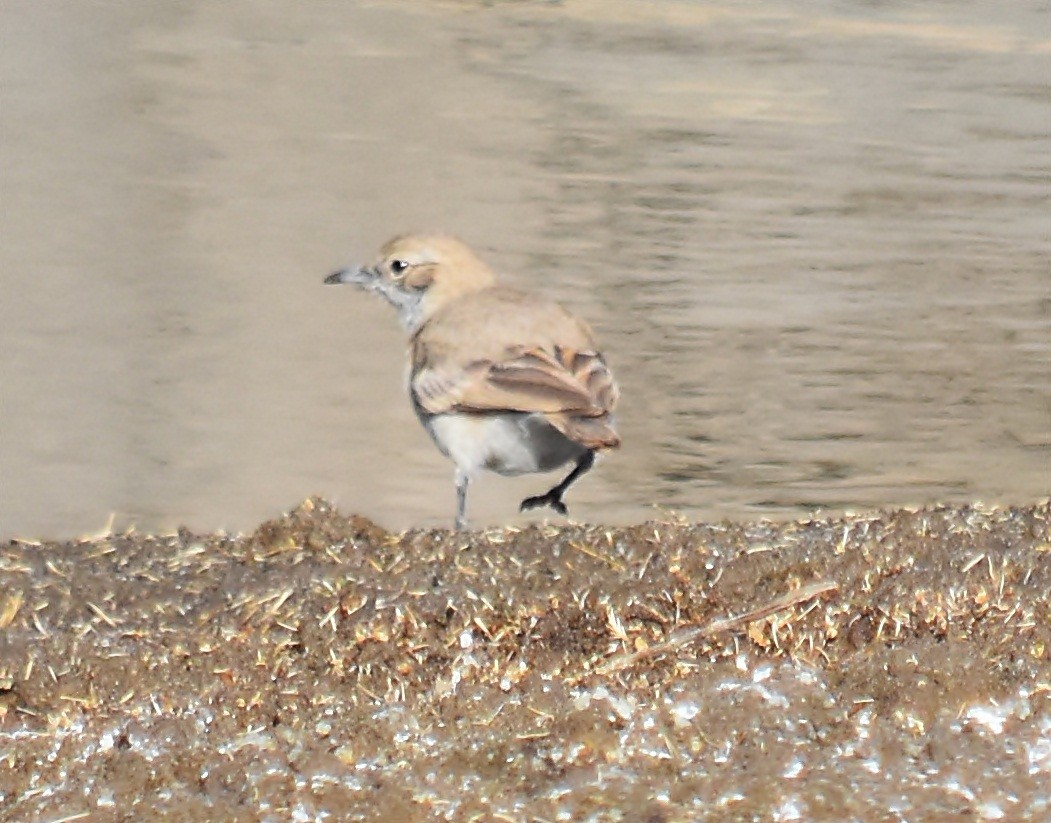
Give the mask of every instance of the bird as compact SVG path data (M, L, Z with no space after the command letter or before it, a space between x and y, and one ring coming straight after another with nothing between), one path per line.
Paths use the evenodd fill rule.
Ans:
M455 464L456 530L467 529L467 492L472 481L483 468L506 476L552 471L571 463L570 473L545 493L521 500L520 511L547 506L564 516L569 513L563 497L569 487L593 467L598 452L619 447L621 441L615 429L613 413L620 391L588 325L556 302L530 292L498 284L494 271L462 240L446 234L402 234L383 245L373 264L339 269L325 278L325 284L352 284L382 297L395 308L409 339L409 395L414 412L440 451Z

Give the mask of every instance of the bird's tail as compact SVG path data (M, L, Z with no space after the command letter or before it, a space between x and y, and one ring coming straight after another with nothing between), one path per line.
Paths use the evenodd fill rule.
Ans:
M620 438L614 429L611 416L605 415L595 417L579 416L574 416L566 414L552 414L547 416L552 425L568 438L590 449L607 449L620 447L621 442Z

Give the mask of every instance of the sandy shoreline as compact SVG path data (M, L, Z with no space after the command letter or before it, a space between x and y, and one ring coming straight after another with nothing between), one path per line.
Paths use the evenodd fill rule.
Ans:
M868 814L898 798L901 820L1045 815L1051 807L1045 772L1051 769L1051 503L1006 508L936 507L778 524L653 522L629 528L549 525L466 534L438 531L392 534L313 499L249 535L115 535L67 543L9 542L0 548L0 818L130 820L147 809L168 819L527 819L740 819L754 815L817 820Z

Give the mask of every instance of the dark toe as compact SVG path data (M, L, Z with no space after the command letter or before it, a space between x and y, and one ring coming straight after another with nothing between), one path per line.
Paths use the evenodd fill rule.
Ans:
M568 511L560 496L556 496L549 493L543 495L530 497L523 500L520 506L520 511L525 511L544 506L549 506L564 517Z
M544 505L547 501L542 497L530 497L523 500L520 505L520 511L523 512Z

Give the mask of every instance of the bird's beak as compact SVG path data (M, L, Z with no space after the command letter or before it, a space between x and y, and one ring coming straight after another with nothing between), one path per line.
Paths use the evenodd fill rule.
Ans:
M352 266L335 272L326 277L324 281L325 284L346 284L365 285L375 280L376 274L371 268Z

